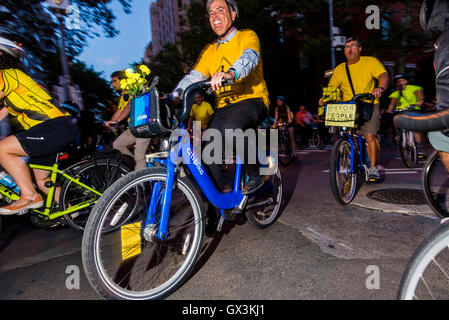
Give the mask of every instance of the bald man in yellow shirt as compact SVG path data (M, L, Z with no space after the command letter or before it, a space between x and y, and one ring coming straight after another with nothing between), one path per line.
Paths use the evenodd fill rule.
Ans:
M368 155L370 162L370 167L368 170L368 175L369 179L378 181L380 177L377 165L378 156L380 151L380 147L377 138L377 133L380 123L379 98L388 87L389 83L389 77L385 68L379 60L373 57L367 56L361 56L362 48L360 40L354 37L349 37L346 41L344 51L347 61L338 65L335 69L328 86L340 88L343 94L343 101L351 100L355 95L363 93L372 93L376 98L374 102L374 110L371 120L366 122L361 128L361 133L366 137ZM353 85L352 89L346 69L347 64Z
M208 102L204 101L204 98L200 92L195 95L195 104L193 104L191 111L187 129L190 131L192 128L193 121L199 121L201 124L201 129L202 131L206 129L211 121L214 111L212 107Z

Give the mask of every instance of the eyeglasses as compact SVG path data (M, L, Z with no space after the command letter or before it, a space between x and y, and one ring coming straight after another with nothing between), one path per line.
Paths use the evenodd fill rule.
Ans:
M346 46L345 45L344 49L347 50L351 48L360 47L360 45L358 44L354 44Z

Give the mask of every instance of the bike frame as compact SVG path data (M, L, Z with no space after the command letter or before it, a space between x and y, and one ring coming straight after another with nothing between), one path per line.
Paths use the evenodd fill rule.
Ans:
M67 174L62 170L60 170L57 163L52 166L45 166L41 165L29 164L27 165L32 169L44 170L50 172L50 177L51 187L48 188L48 193L45 202L45 207L41 210L33 209L32 211L44 217L44 219L52 220L60 217L67 214L80 210L89 206L96 202L96 201L89 200L72 206L66 210L54 212L51 211L53 203L56 185L56 180L59 175L96 194L100 196L102 195L101 193L83 183ZM0 193L4 195L10 199L14 201L20 199L20 196L10 189L3 185L0 185Z
M157 204L160 199L162 206L158 232L155 236L160 239L165 239L168 233L167 229L169 219L173 188L177 165L175 164L182 160L191 173L209 202L219 209L223 216L223 210L236 208L243 200L245 196L241 193L240 184L242 173L242 164L237 154L236 168L235 172L233 190L226 193L221 193L215 186L204 167L203 164L194 151L187 133L178 138L177 144L171 147L166 162L167 175L166 176L165 186L162 186L162 182L155 182L153 189L147 214L146 227L157 222ZM179 130L185 130L185 125L180 125Z
M362 170L365 166L369 167L370 165L369 157L367 155L366 144L366 140L363 135L357 133L357 139L354 139L354 134L347 129L348 128L343 128L344 131L341 134L346 137L349 143L351 148L350 159L351 164L350 167L350 173L354 173L356 169L356 154L358 151L358 165L357 170ZM357 142L357 147L356 145Z

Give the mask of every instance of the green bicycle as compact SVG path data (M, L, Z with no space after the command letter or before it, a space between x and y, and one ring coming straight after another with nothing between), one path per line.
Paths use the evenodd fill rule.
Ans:
M95 158L75 164L63 170L59 169L60 154L59 154L53 166L47 166L32 164L27 165L32 169L46 170L50 172L50 180L45 183L48 191L43 207L38 209L32 209L18 214L24 214L29 211L32 214L31 219L32 223L38 226L43 227L54 225L57 221L61 220L75 229L80 231L84 230L85 225L91 209L105 190L114 182L131 171L131 170L115 158ZM4 185L0 184L0 196L4 202L9 203L20 198L19 192L16 187L10 188ZM129 218L125 216L110 223L107 231L114 229ZM61 187L58 201L55 200L56 195L55 192L57 187Z

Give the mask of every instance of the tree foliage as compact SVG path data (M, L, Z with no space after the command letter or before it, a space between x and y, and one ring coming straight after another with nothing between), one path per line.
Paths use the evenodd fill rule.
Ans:
M47 87L59 84L58 78L62 73L60 59L60 26L54 15L46 9L45 0L1 0L0 5L0 35L22 44L30 59L34 68L33 76ZM101 74L76 59L86 45L89 38L97 37L103 34L107 37L115 37L119 32L114 24L116 18L109 6L111 0L71 0L72 4L77 5L79 9L80 29L66 29L66 50L69 57L70 72L74 83L79 85L83 93L84 105L93 106L99 103L107 105L107 101L113 94L107 81L102 78ZM121 6L125 13L131 13L131 6L132 0L119 0Z
M44 0L2 0L0 6L0 34L5 37L17 42L22 43L24 48L28 53L35 66L40 67L43 80L51 77L43 61L55 56L58 52L60 45L59 24L53 15L46 9ZM80 20L80 29L66 29L67 42L66 46L68 55L73 59L81 53L83 48L87 45L88 38L98 37L101 33L109 37L115 37L119 32L114 25L115 16L107 4L112 0L72 0L71 3L78 6L80 12L79 16ZM131 13L131 6L132 0L119 0L125 13Z
M151 74L159 76L159 80L158 89L163 93L170 93L174 88L178 81L181 79L185 72L184 71L182 63L182 58L179 50L177 46L169 43L167 43L161 51L156 56L152 61L149 66L151 71Z

